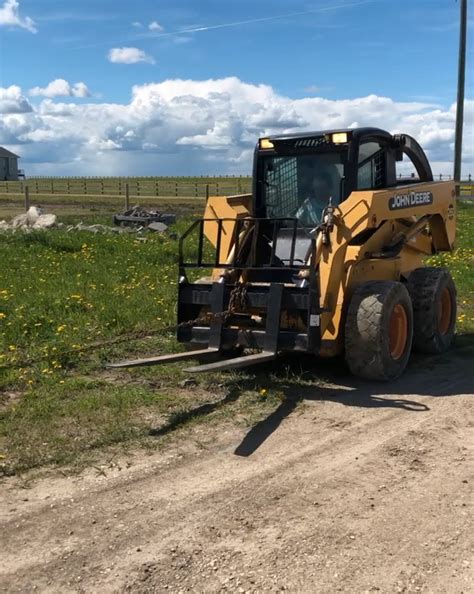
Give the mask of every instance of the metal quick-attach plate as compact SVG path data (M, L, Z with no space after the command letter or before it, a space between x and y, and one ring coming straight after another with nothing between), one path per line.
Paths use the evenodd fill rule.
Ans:
M180 300L182 304L192 304L206 306L211 305L211 288L210 284L193 283L182 287L180 294ZM308 290L296 287L289 287L285 286L282 296L281 309L292 309L307 310L309 302ZM248 285L246 296L248 306L254 308L267 308L269 296L268 286ZM227 297L230 292L232 287L226 286L225 292Z
M322 311L320 307L317 275L314 271L305 285L300 287L282 283L251 283L246 285L246 303L249 310L261 311L261 315L266 317L266 330L246 326L239 329L239 318L232 315L227 324L222 324L222 319L216 320L210 329L202 324L191 327L184 326L178 329L178 341L183 342L191 342L197 345L208 345L212 348L230 348L234 346L241 346L247 348L258 348L267 351L281 350L286 351L308 351L317 353L320 342L320 315ZM234 285L221 283L202 282L194 284L181 285L180 290L180 307L198 306L209 307L214 312L224 311L228 307L229 297ZM299 312L308 324L307 334L293 330L280 330L281 311Z

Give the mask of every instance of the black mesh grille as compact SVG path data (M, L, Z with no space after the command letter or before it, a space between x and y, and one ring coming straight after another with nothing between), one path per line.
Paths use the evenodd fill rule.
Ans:
M385 184L385 152L380 150L374 157L373 161L374 165L373 170L373 187L376 188L383 187Z
M287 216L295 211L298 207L297 162L296 158L283 158L274 160L274 170L271 176L271 183L267 190L267 204L271 205L272 216L276 217Z
M321 137L317 137L309 138L299 139L294 142L294 148L307 147L312 147L310 148L321 146L327 144L326 138L323 136L319 136Z

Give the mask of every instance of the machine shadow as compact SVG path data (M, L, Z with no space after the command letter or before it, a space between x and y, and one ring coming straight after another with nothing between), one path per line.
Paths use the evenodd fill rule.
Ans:
M236 401L240 395L240 390L233 388L224 397L217 401L210 403L205 403L189 410L174 412L165 424L157 428L151 428L148 433L149 436L156 437L160 437L172 432L185 423L193 419L206 416L228 404Z
M261 366L260 373L266 376L272 374L276 385L283 394L282 403L266 418L254 425L234 451L235 455L246 457L252 455L278 427L284 419L290 415L301 401L319 401L336 402L346 406L365 408L396 408L421 413L430 410L427 404L403 396L414 394L433 397L445 397L472 393L474 389L474 370L469 364L474 354L474 335L467 335L458 336L454 350L444 355L427 357L414 354L405 373L401 378L389 383L374 382L361 380L350 375L342 359L319 360L309 357L285 357L285 366L279 365L272 369L270 365ZM284 374L287 374L281 383L277 379Z

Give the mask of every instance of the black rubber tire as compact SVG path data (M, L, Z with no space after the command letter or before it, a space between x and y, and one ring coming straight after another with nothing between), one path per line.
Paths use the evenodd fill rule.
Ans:
M387 381L395 379L402 374L406 366L410 355L413 333L413 316L411 300L408 291L402 283L393 281L370 281L357 287L350 301L345 324L345 357L351 371L354 375L373 380ZM407 338L403 352L399 358L393 358L390 352L390 323L393 310L398 303L405 309L407 320Z
M414 318L413 350L421 353L436 354L442 353L449 349L454 339L457 312L456 297L456 289L452 278L447 268L425 267L413 270L408 279L407 288L412 299ZM448 331L442 334L439 328L438 317L442 294L446 288L449 292L451 300L451 313Z

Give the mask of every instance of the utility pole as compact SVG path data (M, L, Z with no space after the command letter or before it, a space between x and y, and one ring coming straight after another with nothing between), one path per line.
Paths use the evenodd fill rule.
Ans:
M459 48L458 71L457 105L456 118L455 143L454 176L454 181L459 182L461 178L462 146L464 107L465 79L466 53L467 14L467 0L460 0L460 33Z

